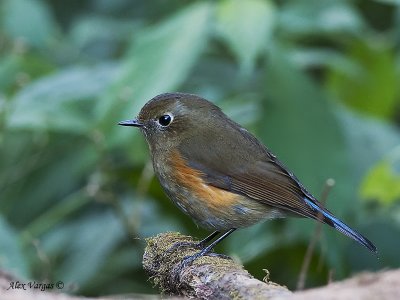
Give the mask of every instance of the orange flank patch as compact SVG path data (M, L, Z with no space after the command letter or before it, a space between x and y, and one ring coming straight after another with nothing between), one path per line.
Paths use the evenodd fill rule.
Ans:
M239 195L221 189L207 184L202 178L202 172L192 168L188 166L185 159L176 151L172 156L172 161L171 162L175 171L174 176L178 184L186 188L197 197L199 201L203 201L208 207L220 210L226 207L231 206L235 204L239 201Z

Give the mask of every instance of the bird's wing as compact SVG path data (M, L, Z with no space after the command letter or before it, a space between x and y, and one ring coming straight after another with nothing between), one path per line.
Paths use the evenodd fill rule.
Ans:
M203 179L209 184L222 189L246 196L256 201L294 213L298 215L317 219L318 213L303 198L309 198L317 207L321 206L310 193L306 191L296 177L291 173L253 136L245 130L241 129L233 133L236 137L231 140L227 131L223 137L210 134L203 141L198 137L185 141L179 148L179 152L186 160L190 167L195 168L203 175ZM231 143L234 139L235 143Z
M234 192L245 195L250 198L268 205L292 212L302 216L315 218L315 213L303 200L306 196L297 180L273 161L259 161L250 166L232 174L228 175L230 179L230 184L225 186L219 185L220 188L227 189ZM214 178L209 178L211 184L219 184Z

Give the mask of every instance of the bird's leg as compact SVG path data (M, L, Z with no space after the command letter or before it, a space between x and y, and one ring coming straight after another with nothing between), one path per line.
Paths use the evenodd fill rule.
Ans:
M237 229L235 228L229 230L222 235L220 237L197 253L193 255L184 257L178 267L177 267L172 270L173 277L176 281L177 280L179 276L181 271L188 266L191 265L194 260L202 256L206 255L215 256L227 259L231 259L227 256L214 253L210 255L209 252L220 242ZM209 236L199 243L199 244L204 241L208 242L210 240L216 236L219 232L214 232Z
M215 238L220 232L219 231L215 231L208 236L199 242L197 243L197 247L201 248L205 248L206 244Z
M201 256L206 255L210 256L219 257L227 259L231 259L228 256L220 254L214 253L210 253L208 252L212 251L215 246L229 235L236 230L236 228L232 228L234 229L231 229L226 232L213 242L209 245L204 248L198 253L192 256L195 256L193 260ZM215 234L216 236L215 231L214 233L205 239L206 240L210 238L211 236ZM199 243L199 244L204 241L204 240Z
M182 242L178 242L174 243L171 247L167 249L166 253L170 253L176 249L183 247L194 247L192 248L200 249L205 248L207 243L212 240L220 233L219 231L215 231L205 238L199 242L188 242L186 241Z

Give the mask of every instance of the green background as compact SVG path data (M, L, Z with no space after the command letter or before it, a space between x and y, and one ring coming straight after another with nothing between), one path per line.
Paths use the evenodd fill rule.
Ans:
M167 199L153 175L147 146L139 132L116 126L118 121L134 117L145 102L159 93L175 91L195 93L216 103L231 117L254 133L295 173L309 190L319 198L328 177L336 181L326 204L337 216L372 240L379 249L379 260L365 249L325 225L308 273L307 287L326 284L330 272L337 281L360 271L399 267L400 223L400 1L392 0L369 1L309 0L288 1L256 0L193 1L73 0L69 1L3 0L0 4L0 267L26 280L55 282L61 279L66 285L64 291L86 295L102 295L128 293L156 293L140 266L146 237L172 229L201 238L208 233L198 228ZM268 222L238 231L218 247L216 251L236 257L257 278L264 278L263 269L269 269L271 280L295 288L306 249L315 228L315 222L301 219L287 219Z

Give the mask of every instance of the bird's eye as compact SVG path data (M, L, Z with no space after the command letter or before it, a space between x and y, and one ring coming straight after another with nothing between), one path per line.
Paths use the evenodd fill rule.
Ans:
M171 115L167 114L160 116L158 120L158 121L160 125L165 127L169 125L172 121L173 119Z

